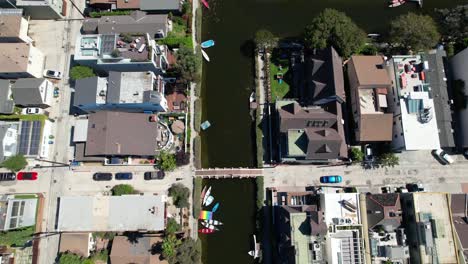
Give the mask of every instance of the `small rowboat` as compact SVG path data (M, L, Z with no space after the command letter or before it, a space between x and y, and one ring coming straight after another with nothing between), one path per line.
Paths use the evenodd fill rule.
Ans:
M213 206L212 211L213 213L216 212L219 206L219 203L217 203Z
M204 221L200 223L202 224L202 225L207 228L211 230L219 231L219 229L213 225L212 224L208 224L208 223Z
M198 232L204 234L210 234L215 232L215 230L206 228L202 228L204 229L199 229Z
M214 46L215 44L214 40L209 40L202 42L201 45L202 48L208 48Z
M205 0L201 0L202 3L205 7L209 9L210 8L208 2Z
M207 120L208 121L204 121L201 125L201 129L204 130L208 129L211 125L209 121Z
M206 201L204 205L207 206L208 206L214 201L214 197L213 196L209 196Z
M204 222L208 223L209 224L217 226L218 225L223 225L223 223L219 221L215 220L205 220Z
M201 52L205 60L209 62L210 60L210 59L207 53L203 50L201 50Z
M203 199L204 199L207 188L207 186L204 186L204 187L201 193L200 198L200 203L203 203Z
M211 185L205 193L203 200L203 204L206 204L206 201L210 195L211 191Z

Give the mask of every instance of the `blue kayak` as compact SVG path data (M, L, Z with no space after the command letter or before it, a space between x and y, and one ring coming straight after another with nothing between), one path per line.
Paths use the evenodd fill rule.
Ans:
M213 206L212 210L213 214L218 208L219 206L219 203L217 203Z
M208 48L214 46L215 44L214 40L209 40L202 42L201 45L202 48Z

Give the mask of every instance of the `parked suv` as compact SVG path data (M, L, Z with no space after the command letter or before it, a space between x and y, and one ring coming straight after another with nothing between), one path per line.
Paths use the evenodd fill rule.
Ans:
M165 173L164 171L155 171L151 172L145 172L144 175L144 180L151 180L160 179L158 180L164 179Z
M133 177L132 173L128 172L119 172L121 173L116 173L115 178L117 180L131 180Z
M112 180L112 173L95 173L93 176L93 180L98 181L108 181Z
M451 164L455 162L454 158L449 155L444 151L442 149L438 149L433 151L434 155L435 155L445 164Z
M15 173L11 173L5 172L7 173L0 173L0 181L13 181L17 178L16 177Z

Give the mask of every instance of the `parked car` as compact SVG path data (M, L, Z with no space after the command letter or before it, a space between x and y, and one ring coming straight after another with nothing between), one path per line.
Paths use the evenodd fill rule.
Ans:
M57 98L59 95L59 89L60 88L56 87L55 86L53 94L54 98Z
M133 174L129 172L119 172L121 173L116 173L115 178L117 180L131 180L133 178Z
M144 175L144 180L153 180L160 179L158 180L164 179L165 173L164 171L155 171L151 172L145 172Z
M44 110L40 108L34 107L30 108L23 108L22 110L22 114L26 115L33 114L43 114L44 112Z
M406 185L406 189L410 192L423 192L425 190L422 184L420 183L410 183Z
M442 149L441 149L434 150L433 154L440 158L441 161L445 164L451 164L455 162L454 158L449 155L444 151Z
M342 181L342 177L338 175L332 175L330 176L324 176L320 177L320 182L323 183L341 183Z
M46 69L43 74L44 76L44 77L56 79L61 79L62 77L62 73L59 71L54 70Z
M15 173L11 173L8 172L4 173L0 173L0 181L13 181L17 178L16 177Z
M365 161L369 161L370 162L374 161L373 151L371 146L370 144L366 144L364 148L365 160Z
M112 180L112 173L95 173L93 176L93 180L98 181L108 181Z
M38 175L37 172L19 172L17 175L17 180L37 180Z

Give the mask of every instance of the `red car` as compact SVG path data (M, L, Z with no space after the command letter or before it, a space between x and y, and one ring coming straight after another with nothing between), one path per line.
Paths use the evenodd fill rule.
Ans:
M17 180L37 180L37 176L38 176L37 172L19 172L17 175Z

